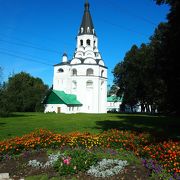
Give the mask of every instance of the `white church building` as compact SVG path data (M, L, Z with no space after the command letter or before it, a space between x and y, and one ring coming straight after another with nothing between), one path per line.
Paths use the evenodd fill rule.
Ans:
M106 67L98 49L98 40L93 24L91 16L89 9L89 3L87 2L85 3L84 14L82 20L76 40L76 47L73 58L70 60L68 59L67 54L64 53L62 57L62 61L54 66L53 88L50 92L46 97L44 101L45 108L45 112L68 113L80 113L78 112L87 113L107 113L107 67Z

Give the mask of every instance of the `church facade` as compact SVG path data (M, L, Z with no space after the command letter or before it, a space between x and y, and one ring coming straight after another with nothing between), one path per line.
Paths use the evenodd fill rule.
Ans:
M86 2L84 8L84 12L82 20L76 40L76 47L73 58L70 60L68 60L67 54L64 53L62 57L62 61L54 66L53 89L47 96L44 101L45 107L45 112L68 113L76 113L80 112L85 113L107 113L107 68L105 65L100 53L98 49L98 39L94 27L89 9L89 4L90 3Z

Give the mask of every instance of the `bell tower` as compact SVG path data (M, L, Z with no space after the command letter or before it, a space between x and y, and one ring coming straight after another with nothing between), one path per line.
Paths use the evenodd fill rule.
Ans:
M93 58L94 60L90 59L92 60L88 59L89 60L82 62L85 63L94 63L96 64L97 62L101 64L102 65L104 65L104 63L99 52L98 47L98 38L97 38L93 23L90 12L89 8L91 8L87 0L84 6L84 12L82 20L77 37L76 50L74 54L74 58L82 58L84 59L89 58Z
M54 66L54 79L53 86L54 90L64 91L65 93L70 94L76 95L77 99L82 105L78 110L78 112L89 113L106 113L107 111L106 107L107 99L107 69L98 49L98 39L95 30L90 12L90 5L87 0L84 5L84 13L82 19L77 36L76 41L76 46L74 54L72 59L68 60L67 54L63 54L62 61Z

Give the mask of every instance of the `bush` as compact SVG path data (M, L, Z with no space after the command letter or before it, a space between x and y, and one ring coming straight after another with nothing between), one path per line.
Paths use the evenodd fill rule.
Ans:
M75 149L72 151L73 150L69 150L65 151L64 156L61 156L55 164L54 167L59 173L61 176L64 175L75 174L79 172L79 171L83 172L87 170L90 166L94 165L97 163L98 159L95 153L90 152L83 149Z

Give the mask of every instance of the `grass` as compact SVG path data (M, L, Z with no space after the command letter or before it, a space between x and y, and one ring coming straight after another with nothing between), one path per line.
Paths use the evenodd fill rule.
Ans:
M0 118L0 140L2 140L17 136L21 136L39 128L43 128L48 129L55 132L63 133L75 131L86 132L97 133L113 128L125 130L131 130L140 132L141 131L149 132L161 136L161 135L165 138L180 138L179 130L180 128L180 118L161 116L144 115L136 114L76 114L54 114L48 113L50 114L38 113L14 113L12 117L4 118Z

